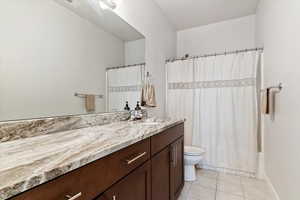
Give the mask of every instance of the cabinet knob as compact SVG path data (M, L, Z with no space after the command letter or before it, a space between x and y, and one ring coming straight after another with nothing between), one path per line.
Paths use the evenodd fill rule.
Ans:
M80 191L79 193L73 196L69 195L66 195L66 198L69 200L75 200L79 198L79 197L83 195L82 194Z

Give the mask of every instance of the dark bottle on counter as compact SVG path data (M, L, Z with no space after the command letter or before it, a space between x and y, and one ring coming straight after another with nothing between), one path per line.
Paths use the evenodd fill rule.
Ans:
M142 119L143 115L142 112L142 108L140 107L140 103L138 100L134 113L135 120L139 120Z
M137 104L135 110L138 110L136 111L141 110L141 108L139 104L141 102L137 101Z
M124 109L124 110L129 111L130 111L130 108L128 104L128 101L126 101L126 105Z

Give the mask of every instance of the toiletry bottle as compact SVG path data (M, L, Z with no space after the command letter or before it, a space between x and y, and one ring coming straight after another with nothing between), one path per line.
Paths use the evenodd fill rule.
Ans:
M142 119L142 110L139 104L140 103L138 100L135 110L135 116L137 117L135 117L137 120Z
M141 110L141 108L139 104L141 102L137 101L137 104L135 110L138 110L136 111Z
M128 104L128 101L126 101L126 104L124 110L129 111L130 111L130 108Z

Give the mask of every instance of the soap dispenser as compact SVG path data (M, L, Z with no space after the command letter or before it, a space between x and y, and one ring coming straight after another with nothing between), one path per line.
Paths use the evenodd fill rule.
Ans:
M143 116L141 106L140 108L140 103L138 100L135 110L135 119L138 120L142 119Z
M130 108L128 104L129 104L127 100L126 102L126 106L125 104L124 110L129 111L130 111Z
M135 109L136 111L141 110L140 103L141 102L137 101L137 104Z

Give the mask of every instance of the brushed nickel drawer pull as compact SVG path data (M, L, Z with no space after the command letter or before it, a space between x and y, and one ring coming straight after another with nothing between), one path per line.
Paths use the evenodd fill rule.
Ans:
M126 163L129 165L133 163L139 159L143 157L148 153L146 152L140 154L139 155L132 159L128 160L126 160Z
M172 163L173 165L174 159L174 147L172 146L170 146L170 153L169 151L170 156L169 154L170 159L170 163Z
M176 154L177 148L176 150L176 145L174 145L173 148L173 157L174 155L173 162L173 166L175 169L176 165L176 161L177 157L176 159Z
M68 200L73 200L78 199L81 195L82 197L82 193L81 192L73 196L67 195L66 194L66 198L68 198Z
M174 159L175 163L174 161L174 167L178 166L177 165L177 161L178 157L177 159L178 155L177 156L178 152L178 148L177 150L178 146L179 145L175 145L175 161Z

